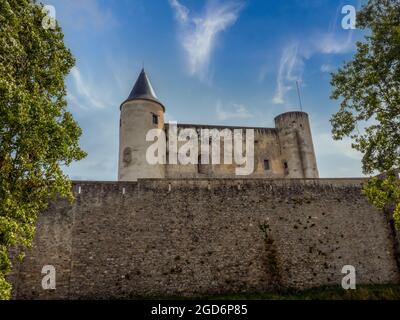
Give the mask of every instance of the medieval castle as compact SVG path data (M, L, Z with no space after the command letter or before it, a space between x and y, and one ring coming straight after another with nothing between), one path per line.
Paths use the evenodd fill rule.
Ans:
M146 151L152 142L146 141L146 135L149 130L156 128L163 130L168 138L169 125L164 122L165 107L158 99L150 82L144 70L142 70L129 96L121 105L119 160L119 167L118 180L123 181L136 181L137 179L154 178L226 178L235 176L235 166L231 164L201 164L201 160L194 164L163 164L157 165L149 164L146 158ZM288 112L275 117L275 128L247 128L186 124L178 124L177 131L189 128L200 130L205 128L218 130L231 129L254 129L254 169L249 177L270 178L318 178L318 172L308 116L305 112ZM220 148L221 155L221 159L224 153Z
M356 271L356 284L400 283L399 236L396 232L391 217L370 205L361 191L364 178L319 179L308 117L304 112L289 112L275 117L275 128L254 128L254 170L250 176L236 176L232 164L148 164L146 153L151 142L146 141L146 131L157 128L166 134L171 128L164 123L164 106L157 98L144 71L142 71L129 97L121 106L119 169L117 182L73 181L74 203L62 199L51 202L47 210L39 215L33 247L27 251L23 262L15 261L10 279L15 299L130 299L140 297L201 297L220 294L271 292L288 288L302 289L329 285L340 286L343 278L343 267L351 265ZM54 288L46 288L42 282L47 270L54 270ZM202 129L215 127L179 124L177 130L188 128Z

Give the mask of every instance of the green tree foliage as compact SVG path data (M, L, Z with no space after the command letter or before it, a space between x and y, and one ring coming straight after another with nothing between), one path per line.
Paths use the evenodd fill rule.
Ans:
M333 138L337 140L347 136L353 140L352 147L363 154L362 162L363 172L369 175L385 173L381 176L372 178L364 185L364 192L372 204L380 208L394 205L395 210L393 215L396 226L400 229L400 183L396 176L396 169L400 169L400 0L370 0L360 11L357 15L357 27L365 30L366 35L363 41L357 42L357 51L353 59L332 75L333 92L331 98L336 99L341 99L340 110L331 118Z
M71 53L64 45L63 34L58 25L53 29L47 29L42 26L44 15L42 5L32 0L0 0L0 7L0 299L10 298L11 287L5 278L12 268L9 256L9 249L15 247L26 247L32 245L37 214L47 206L49 200L57 196L67 197L72 200L71 183L59 166L69 165L72 161L82 159L85 155L77 143L82 132L70 113L66 111L66 91L64 80L75 62Z

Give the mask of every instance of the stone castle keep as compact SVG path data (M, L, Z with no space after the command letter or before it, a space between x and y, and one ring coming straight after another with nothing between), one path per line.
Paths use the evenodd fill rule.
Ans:
M129 98L121 105L119 182L73 181L74 203L61 199L50 203L48 209L39 215L33 247L26 252L26 257L20 262L16 260L9 278L13 285L14 299L125 299L147 297L200 297L223 294L272 292L288 288L303 289L328 285L340 286L343 277L342 268L347 264L355 267L357 284L400 283L399 237L394 228L391 215L380 211L369 204L360 191L365 179L319 179L307 113L293 112L280 115L275 119L276 128L255 128L255 172L251 175L239 179L229 165L163 165L149 166L144 157L148 145L143 134L152 128L169 129L164 123L164 107L157 99L145 73L142 72ZM56 273L56 290L45 290L42 286L42 268L49 265L54 266ZM193 125L177 125L181 129Z
M164 130L168 139L169 125L164 123L165 107L158 99L150 82L144 70L142 70L127 100L121 104L119 163L118 180L123 181L134 181L147 178L222 178L235 177L235 164L163 164L159 165L149 164L146 158L146 151L153 142L146 141L146 135L149 130L156 128ZM197 130L204 129L214 129L218 130L229 129L254 129L255 134L254 147L254 172L248 177L273 178L319 178L308 115L303 112L288 112L275 117L275 128L248 128L228 126L219 126L184 124L178 124L178 134L182 129L192 128ZM224 158L222 146L220 152L220 159ZM180 146L185 142L177 142Z

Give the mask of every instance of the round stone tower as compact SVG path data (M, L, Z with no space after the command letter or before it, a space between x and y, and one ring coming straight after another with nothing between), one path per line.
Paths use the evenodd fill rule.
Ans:
M155 142L150 141L146 141L146 135L150 129L158 128L164 130L164 119L165 107L158 99L143 68L128 98L121 104L120 109L121 113L120 120L119 143L119 156L118 181L135 181L141 178L165 178L165 170L164 165L159 165L149 164L146 158L147 148Z
M285 177L290 178L317 178L319 177L313 143L308 114L304 112L288 112L277 116L275 119L275 126L277 130L281 149L282 159L282 165L285 173Z

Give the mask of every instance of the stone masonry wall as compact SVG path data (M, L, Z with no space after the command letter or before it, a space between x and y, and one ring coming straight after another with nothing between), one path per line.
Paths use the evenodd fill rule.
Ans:
M282 157L279 139L276 130L271 128L250 128L230 127L212 127L191 125L178 125L178 133L183 129L194 128L199 130L204 129L212 130L213 129L221 131L228 128L231 132L239 128L243 130L243 151L246 152L245 141L246 129L253 129L255 137L254 150L254 169L252 173L245 178L282 178L286 177L283 166L284 159ZM236 170L239 166L232 157L232 164L226 164L224 158L224 153L226 148L232 152L232 147L228 148L223 139L221 137L220 150L220 158L221 164L211 164L212 145L210 140L210 149L209 164L203 165L204 172L199 173L198 164L188 164L184 165L178 164L165 164L166 170L165 174L168 179L173 179L210 178L229 178L236 177ZM264 160L268 160L270 167L267 171L264 167ZM201 141L198 142L198 153L201 157ZM186 142L178 141L178 151ZM200 130L198 134L200 137Z
M276 290L280 288L306 288L324 285L341 285L341 267L349 264L356 267L357 283L399 283L399 276L394 241L390 226L382 213L369 205L361 194L361 180L320 179L300 180L234 179L194 180L140 180L136 182L74 182L76 201L71 205L64 201L53 202L47 211L40 215L33 248L28 251L22 263L16 265L10 278L14 285L14 298L19 299L85 299L182 296L198 296L229 293L252 293ZM41 286L43 265L55 265L57 284L56 290L43 290Z

